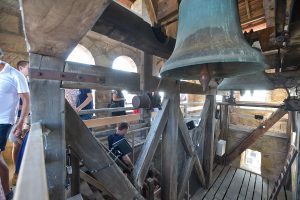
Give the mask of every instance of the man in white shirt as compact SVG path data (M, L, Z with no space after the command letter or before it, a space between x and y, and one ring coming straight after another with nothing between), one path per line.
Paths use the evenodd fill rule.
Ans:
M23 123L29 112L29 90L28 85L26 79L24 75L4 61L0 60L0 100L1 104L0 109L0 173L1 181L5 195L7 196L7 199L11 199L11 193L9 189L9 171L7 165L2 156L1 152L5 150L6 142L12 126L15 123L17 111L19 103L19 99L21 98L23 103L21 115L16 125L12 131L17 136L21 134ZM0 59L3 55L0 49Z

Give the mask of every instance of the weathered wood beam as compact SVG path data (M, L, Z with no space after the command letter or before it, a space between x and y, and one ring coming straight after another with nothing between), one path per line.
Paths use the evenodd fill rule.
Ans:
M278 108L270 117L263 122L255 129L242 141L238 144L236 148L235 148L230 152L226 156L226 162L228 163L232 161L237 157L244 151L248 148L261 136L265 133L277 122L288 112L280 108Z
M195 149L194 144L192 140L186 125L184 122L182 113L180 111L179 113L179 132L182 139L182 143L184 147L187 154L191 157L195 156L194 160L195 160L194 164L196 173L200 182L203 185L201 186L205 186L205 179L203 170L202 165L199 158L196 150Z
M162 199L167 200L177 200L177 191L178 169L177 151L178 141L178 115L180 111L179 108L179 95L180 93L179 88L179 84L175 84L165 95L170 98L169 101L168 120L165 133L163 134L162 151L162 175L163 173L162 182Z
M66 174L65 170L66 158L66 152L64 122L64 90L60 90L60 81L52 80L38 80L30 78L30 85L31 111L32 113L31 118L33 123L41 121L43 126L47 126L47 128L51 130L51 133L46 136L47 146L45 150L45 154L46 170L50 199L60 200L65 198L65 180ZM29 54L30 62L30 68L41 69L50 69L61 72L64 66L64 60L51 57L34 54Z
M300 154L298 153L296 157L295 161L292 166L291 174L292 186L292 190L293 200L298 200L300 197ZM300 148L300 112L292 112L292 129L296 136L295 140L295 144L296 148L298 151L299 152Z
M70 62L66 62L64 72L92 75L96 75L100 77L104 78L104 82L98 83L85 83L81 82L77 83L68 81L62 81L62 87L67 88L89 88L105 90L116 89L116 88L123 89L134 92L140 92L140 75L136 73L126 72L116 70L106 67L87 65L79 63ZM156 91L158 87L159 91L166 91L170 87L174 85L176 81L169 79L161 79L158 77L152 76L149 80L148 87L149 91ZM180 83L180 93L193 94L205 94L201 86L202 85L182 81Z
M187 188L188 182L193 168L195 160L195 156L189 157L186 160L182 171L179 177L178 190L178 200L182 200L184 197L185 192Z
M29 48L29 52L57 57L66 58L72 50L84 36L92 27L96 21L111 2L111 0L92 0L88 1L84 0L64 1L32 0L21 0L20 2L23 21L23 25L26 39Z
M143 199L138 192L130 182L124 175L121 170L111 158L107 153L105 149L99 144L94 136L90 132L70 105L66 102L65 112L66 120L66 139L68 144L71 148L79 156L86 167L91 171L96 171L92 174L96 179L102 183L106 190L113 194L114 199Z
M248 0L244 0L245 2L247 14L248 19L251 19L251 14L249 5L249 1Z
M116 116L110 117L98 118L96 119L84 120L85 125L89 128L94 128L107 125L116 124L123 122L127 122L138 121L140 119L140 115L138 114L130 114L128 115Z
M111 197L115 196L107 190L106 190L105 186L100 182L91 176L84 172L85 171L80 170L80 178L85 181L89 184L93 186L99 190L111 196Z
M287 0L275 0L275 24L276 36L281 36L284 30L284 28L286 20L286 14Z
M31 127L30 134L29 134L26 146L18 179L18 183L14 195L14 199L24 199L39 200L41 199L48 200L49 198L45 166L44 148L43 141L43 137L42 126L40 122L32 123Z
M164 130L166 123L168 119L169 109L169 100L167 99L163 101L162 108L157 114L154 120L146 139L146 143L144 144L142 149L136 162L133 172L134 181L136 186L141 188L143 184L151 163L160 140L161 135Z
M157 24L158 20L157 22L156 10L155 12L154 1L152 0L145 0L145 3L148 13L152 26L156 24Z
M219 105L230 106L237 106L254 107L271 108L283 108L283 104L267 103L254 102L244 101L236 101L235 103L221 102L216 103Z
M155 33L150 25L141 18L129 10L115 2L112 2L107 8L98 20L92 29L92 31L96 32L118 41L141 50L152 55L164 58L169 58L175 46L175 39L171 38L167 38L161 31L157 30L155 35Z
M74 153L70 152L71 165L72 169L71 180L71 196L74 196L80 193L80 160L78 159Z
M209 186L212 176L213 167L214 155L214 137L215 117L216 95L206 95L206 100L204 101L209 101L209 107L207 113L206 119L206 123L204 129L203 153L203 169L206 183L205 186Z

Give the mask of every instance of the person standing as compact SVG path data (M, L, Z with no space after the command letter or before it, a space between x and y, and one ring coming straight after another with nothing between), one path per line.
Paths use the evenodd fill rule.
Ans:
M120 107L125 107L125 99L123 94L121 90L114 90L112 94L112 99L111 106L109 107L113 108ZM117 116L126 115L126 111L119 111L115 112L112 112L112 116Z
M9 188L9 171L6 163L3 157L2 153L5 149L9 133L12 126L15 122L16 118L17 110L19 102L19 98L21 98L23 103L21 112L20 117L13 129L13 133L18 137L22 132L23 124L29 112L29 90L27 82L25 76L20 72L14 68L4 61L0 60L0 103L1 101L0 112L0 174L2 186L7 200L12 199L13 193ZM2 49L0 51L0 59L3 55Z
M13 132L10 132L9 138L12 143L13 143L12 156L12 160L14 165L16 166L16 162L22 141L19 137L18 139ZM27 61L22 60L17 63L17 69L24 75L27 80L27 84L28 82L29 72L29 62ZM17 117L17 122L19 118L20 118L22 110L22 103L23 105L22 99L20 99L18 112ZM12 180L12 185L15 185L16 183L17 177L17 173L15 172L13 177ZM28 116L25 118L28 119Z
M76 112L78 113L82 110L94 109L93 108L93 97L91 89L80 89L79 92L78 96L77 94L76 108ZM86 120L91 119L93 115L91 114L83 114L85 115L80 115L80 117L82 120Z

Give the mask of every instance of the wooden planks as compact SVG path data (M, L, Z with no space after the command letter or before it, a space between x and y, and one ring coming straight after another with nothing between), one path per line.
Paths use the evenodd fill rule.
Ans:
M235 174L229 187L227 192L226 193L225 200L233 200L238 198L239 194L237 191L240 191L244 178L244 177L246 173L245 171L241 169L237 169Z
M272 191L274 184L261 176L239 168L237 169L233 167L227 166L223 168L219 165L214 171L212 184L209 189L206 190L202 188L199 189L191 199L192 200L268 200ZM278 197L278 200L286 200L286 192L283 187Z

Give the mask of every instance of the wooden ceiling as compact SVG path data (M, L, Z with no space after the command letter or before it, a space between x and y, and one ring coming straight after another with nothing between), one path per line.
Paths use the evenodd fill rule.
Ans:
M238 0L239 11L240 15L240 19L243 30L248 30L254 27L254 30L261 29L266 27L266 20L264 7L263 2L265 0ZM146 4L148 12L150 16L152 23L158 23L167 26L177 26L178 14L178 0L143 0ZM124 5L129 8L137 0L118 0L118 2Z

